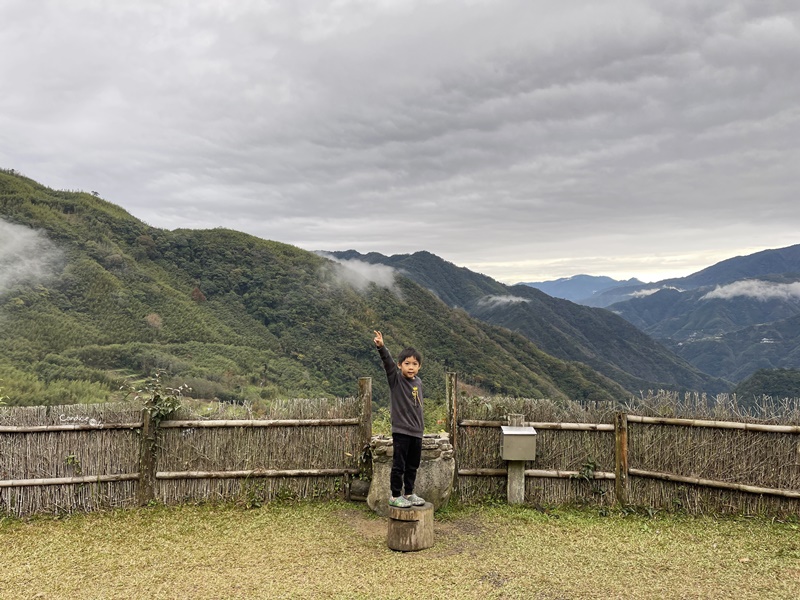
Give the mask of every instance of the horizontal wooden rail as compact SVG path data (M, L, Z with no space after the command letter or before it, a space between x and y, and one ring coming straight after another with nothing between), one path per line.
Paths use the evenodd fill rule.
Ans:
M629 474L635 476L658 479L667 481L692 484L700 486L731 490L759 494L764 494L780 496L790 498L800 498L800 491L776 489L742 484L725 482L694 477L689 477L666 473L662 473L630 468Z
M629 415L627 417L628 422L647 424L672 425L696 427L704 427L724 429L743 430L764 432L785 433L800 433L800 426L786 425L775 425L737 422L706 420L693 419L652 417Z
M597 431L614 431L614 424L576 423L561 423L539 422L524 422L523 426L531 426L536 429L551 430ZM457 425L465 427L500 427L508 424L506 421L467 420L466 420L461 420Z
M357 418L336 418L334 419L286 419L264 420L166 420L161 422L159 426L162 428L199 428L222 427L291 427L314 426L328 426L361 425L361 419Z
M103 475L72 477L31 479L9 480L0 480L0 488L36 486L44 486L93 483L111 482L139 480L139 473L132 474L121 474Z
M86 423L77 423L54 425L20 426L4 426L0 425L0 433L27 433L42 432L65 431L101 430L120 429L136 429L142 427L142 422L133 422L129 423L98 423L94 424Z
M800 426L792 425L777 425L737 422L674 418L668 418L627 415L628 422L646 424L675 425L679 426L702 427L780 433L800 433ZM550 430L610 431L614 431L614 424L569 423L533 422L524 422L524 426L531 426L537 429ZM507 425L507 421L493 420L460 420L458 426L469 427L499 427Z
M475 468L473 469L459 469L457 473L460 476L494 476L507 477L507 469L479 468Z
M549 470L528 469L524 471L526 477L543 478L583 478L583 474L578 471L571 471ZM476 469L461 469L457 472L459 476L486 476L503 477L507 476L507 469L498 469L478 468ZM610 472L593 472L591 479L615 479L615 474Z
M326 476L357 475L359 471L358 469L343 468L345 469L309 469L287 470L267 470L263 469L232 471L196 471L156 472L156 479L170 480L175 479L219 479L242 478L283 477L303 477Z
M531 470L525 470L525 475L529 477L548 478L581 479L584 479L584 473L577 471L543 470L529 469ZM612 480L616 479L615 473L609 472L596 471L591 473L591 476L585 475L590 479Z
M524 425L532 426L537 429L548 430L562 430L585 431L614 431L614 425L612 424L575 423L552 423L530 422L525 422Z
M287 419L265 420L172 420L162 421L159 426L163 428L198 428L221 427L291 427L314 426L355 426L361 424L361 420L357 418L337 418L335 419ZM70 431L102 430L119 429L139 429L143 426L142 422L132 422L130 423L76 423L53 425L19 426L0 426L0 433L24 433Z

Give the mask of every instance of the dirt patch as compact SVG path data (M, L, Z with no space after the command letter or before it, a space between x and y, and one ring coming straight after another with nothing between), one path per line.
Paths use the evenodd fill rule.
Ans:
M486 528L476 516L452 520L442 522L434 521L434 532L438 551L446 555L460 554L474 546L477 540L485 534ZM357 535L368 541L381 540L385 539L387 534L387 520L362 510L354 508L337 511L337 516Z
M355 509L345 509L337 512L338 516L358 534L367 540L373 540L379 538L385 538L387 534L387 523L385 518L380 518L368 514L361 510Z

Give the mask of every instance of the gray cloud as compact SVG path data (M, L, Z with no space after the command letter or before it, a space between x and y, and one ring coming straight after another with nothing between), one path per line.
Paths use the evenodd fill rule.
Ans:
M795 76L800 47L800 18L796 2L763 0L676 2L624 0L557 3L534 0L292 2L276 3L199 1L186 8L163 2L112 3L10 0L0 8L0 74L6 84L0 99L0 163L56 188L96 190L152 225L169 228L225 226L310 249L377 251L387 254L424 249L504 281L537 280L588 272L621 277L683 275L733 255L796 243L800 212L795 199L800 161L800 79Z
M722 286L718 286L711 292L704 295L701 300L719 299L728 300L737 297L748 297L762 301L800 299L800 282L781 284L757 280L745 280Z
M63 258L56 246L41 233L26 227L9 223L0 218L0 296L22 285L29 285L43 282L54 275Z

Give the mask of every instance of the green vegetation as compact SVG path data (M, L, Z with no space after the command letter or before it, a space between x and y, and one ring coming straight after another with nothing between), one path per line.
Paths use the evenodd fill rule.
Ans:
M582 400L619 400L626 394L620 387L583 364L563 362L542 352L522 336L474 320L463 311L450 309L424 288L401 276L391 289L372 284L355 287L343 279L340 266L313 253L230 230L168 231L150 227L116 206L87 193L55 191L10 171L0 171L0 218L35 239L49 273L31 276L0 292L0 367L9 404L61 404L112 400L122 396L121 388L163 371L165 387L190 386L193 397L256 405L280 398L354 395L358 376L373 376L377 408L388 401L388 390L372 340L372 329L381 328L393 353L410 343L422 350L426 397L435 403L444 399L444 371L455 370L477 389L489 393Z
M792 398L800 398L800 369L763 369L758 371L737 386L733 391L745 403L767 396L777 399Z
M140 390L135 390L135 400L141 401L143 405L150 415L156 427L164 420L181 407L184 394L190 391L189 385L182 384L176 388L167 387L162 382L163 371L156 371L155 375L147 381Z
M386 520L376 517L364 504L327 503L275 503L251 510L229 506L154 507L134 510L19 521L5 520L0 527L0 544L15 551L5 554L0 579L0 597L16 597L22 589L27 597L58 598L416 598L706 598L783 599L800 597L798 525L757 518L718 519L580 511L565 509L543 512L527 508L500 506L453 506L437 513L434 549L401 555L386 548Z

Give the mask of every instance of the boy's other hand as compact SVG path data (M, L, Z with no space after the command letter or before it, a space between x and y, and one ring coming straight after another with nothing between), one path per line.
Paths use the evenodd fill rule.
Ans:
M374 330L375 335L374 342L377 348L382 348L384 345L383 337L381 332L376 330Z

